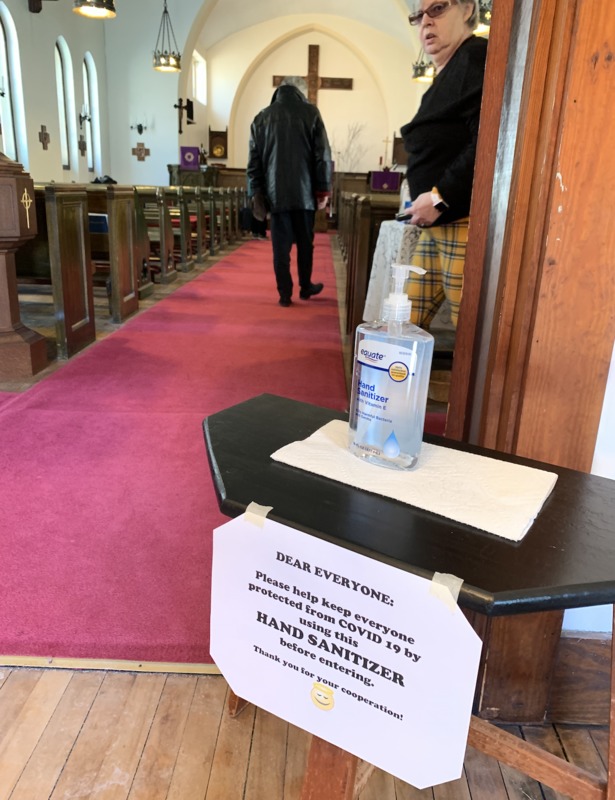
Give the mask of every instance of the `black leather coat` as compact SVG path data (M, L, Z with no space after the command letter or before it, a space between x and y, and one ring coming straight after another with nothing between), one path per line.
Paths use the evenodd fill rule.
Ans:
M306 99L300 90L290 85L282 85L275 92L270 105L259 113L252 122L247 172L249 196L261 192L265 197L270 211L316 210L316 193L329 192L331 183L331 153L325 128L319 110Z

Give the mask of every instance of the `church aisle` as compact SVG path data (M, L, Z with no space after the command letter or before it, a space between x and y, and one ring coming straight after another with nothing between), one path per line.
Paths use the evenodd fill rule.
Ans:
M0 542L3 581L0 590L0 662L21 666L70 665L67 661L79 659L103 668L123 661L122 669L133 669L145 662L164 671L187 664L212 671L208 649L209 593L212 530L227 520L219 511L207 463L202 424L207 415L265 392L344 411L347 402L330 236L316 236L316 273L326 286L321 296L285 309L278 306L270 243L248 241L164 298L3 404L0 414L0 461L3 465L4 497Z
M0 403L2 393L13 393L22 392L35 385L67 364L71 361L57 359L54 310L51 286L20 284L19 289L20 316L23 324L46 338L49 363L46 369L31 377L24 377L17 381L0 381ZM233 247L224 250L215 257L210 256L207 262L202 265L195 264L194 269L188 272L178 272L176 281L165 284L156 283L151 295L140 300L138 314L143 313L171 295L180 288L211 269L219 261L237 248ZM114 323L111 318L106 288L100 286L94 286L94 306L97 343L118 330L135 318L136 314L121 323Z

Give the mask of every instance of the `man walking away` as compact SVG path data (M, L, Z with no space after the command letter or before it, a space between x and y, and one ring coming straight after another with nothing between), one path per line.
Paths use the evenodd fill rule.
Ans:
M247 169L248 193L252 199L254 216L262 220L270 213L270 229L273 252L273 262L280 305L286 307L291 305L293 285L290 269L290 255L293 241L296 245L300 298L306 300L322 291L323 283L312 283L314 223L316 209L325 209L331 190L331 154L327 135L320 111L306 99L307 87L305 79L300 77L285 77L274 93L270 105L259 113L252 122L250 134L249 160Z

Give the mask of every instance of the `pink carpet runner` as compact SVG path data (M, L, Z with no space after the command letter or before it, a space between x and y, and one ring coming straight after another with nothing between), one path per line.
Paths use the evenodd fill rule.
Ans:
M208 270L77 357L22 395L8 399L0 408L0 655L196 663L211 663L208 647L212 529L226 520L217 508L201 430L204 417L266 391L338 410L347 408L333 267L329 237L317 235L314 280L325 281L325 292L307 302L298 300L289 308L278 307L269 242L246 243Z

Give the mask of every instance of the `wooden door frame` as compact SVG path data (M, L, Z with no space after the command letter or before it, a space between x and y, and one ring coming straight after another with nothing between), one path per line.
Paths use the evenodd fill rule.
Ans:
M600 8L608 29L592 28L591 14L597 12L598 0L494 0L493 23L487 62L488 75L481 118L463 296L457 332L446 433L449 437L583 471L591 470L612 349L614 325L609 312L615 292L615 280L605 268L605 239L599 235L608 225L608 210L599 191L584 202L583 187L588 185L588 169L577 169L591 143L591 120L583 121L572 112L586 90L598 112L607 102L603 67L610 67L609 32L613 30L615 12ZM512 713L507 706L511 687L524 676L525 652L518 646L519 633L507 619L492 620L483 683L493 690L490 704L488 693L482 692L478 713L490 716L495 708L503 720ZM526 682L514 709L520 719L540 721L547 708L555 650L550 644L561 634L562 612L549 612L551 618L524 619L523 636L535 643L529 650L544 674ZM567 243L589 242L595 247L584 254L591 264L594 251L599 258L599 275L580 301L574 291L581 283L573 279L577 265L571 262L567 252L553 249L563 228L576 232L574 211L585 222ZM562 346L570 341L571 320L575 321L577 334L591 331L578 358L568 356L566 371L561 370ZM506 113L514 77L523 77L518 112L513 125ZM580 177L564 206L558 198L561 163L567 165L568 182ZM528 33L526 53L513 46L522 29ZM606 173L596 177L597 184L612 182L612 161ZM501 169L508 169L510 181L501 180ZM548 381L553 375L565 376L559 383ZM560 436L573 426L574 436Z
M604 73L612 58L605 38L615 22L613 13L593 0L494 0L484 99L481 120L464 283L451 384L446 436L584 471L591 470L612 351L613 322L598 310L611 308L615 285L604 265L609 263L602 234L608 226L608 211L598 191L591 195L591 207L579 194L589 181L585 150L592 147L590 120L584 125L575 112L577 97L592 96L597 120L607 100ZM566 281L570 298L580 282L573 279L574 266L560 251L559 284L554 276L553 242L559 229L569 231L579 216L584 222L577 233L589 242L586 256L602 266L593 296L585 290L582 306L548 306L542 294L549 290L561 305ZM550 333L564 341L567 328L561 314L576 323L577 335L592 331L587 359L573 359L574 367L556 387L540 385L541 375L556 374L557 342ZM576 396L574 405L561 403L559 417L548 420L543 409L556 406L573 382L579 393L591 385L591 399L586 393ZM565 206L560 203L562 162L579 179ZM576 429L566 446L556 444L561 425ZM590 24L599 8L606 29L604 34ZM523 78L516 109L511 95L515 78ZM612 179L612 162L606 161L608 176L595 176L598 181ZM525 29L527 49L514 45ZM573 37L574 30L582 30L585 38ZM568 241L578 245L583 238Z
M511 451L514 404L523 375L538 266L538 253L546 221L546 204L536 177L552 161L561 103L563 72L560 68L576 4L559 0L494 0L478 146L462 303L457 331L446 432L447 437ZM517 115L505 120L504 105L510 101L511 87L518 75L523 74L523 92ZM508 183L502 153L513 150L512 181ZM530 17L527 49L518 42ZM482 360L485 375L478 376ZM495 297L488 296L496 283ZM490 362L484 366L487 350ZM513 321L517 329L512 337Z

